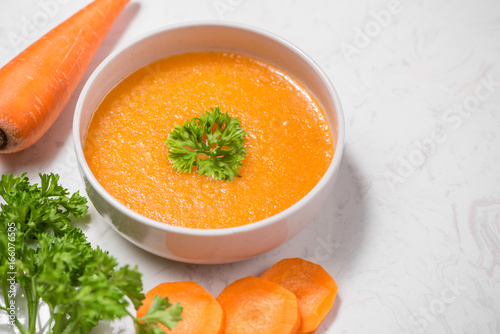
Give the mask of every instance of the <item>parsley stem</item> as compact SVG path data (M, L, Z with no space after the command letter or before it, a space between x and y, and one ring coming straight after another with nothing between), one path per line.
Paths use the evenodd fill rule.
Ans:
M55 320L54 319L54 315L53 310L50 306L50 317L47 323L48 324L49 332L52 330L51 328L52 322L53 324Z
M2 277L2 291L4 296L5 306L6 304L5 311L9 312L8 311L6 307L8 306L6 305L10 305L10 299L8 295L8 291L7 291L6 287L9 286L6 275ZM15 314L15 319L14 319L16 327L18 328L21 334L29 334L24 327L19 321L17 318L17 314Z
M76 322L72 322L68 324L62 332L62 334L69 334L73 333L73 330L76 324Z
M26 330L23 326L19 321L18 321L17 316L14 321L16 326L21 334L30 334L30 333L26 331Z
M55 324L52 330L52 333L55 334L63 333L62 327L63 329L64 327L63 321L64 319L65 313L61 312L60 312L55 315Z
M36 319L32 316L33 310L33 297L31 291L31 287L30 285L22 284L25 288L24 288L26 296L27 301L28 313L28 331L31 333L35 332L34 331L34 326L36 323Z
M2 277L2 290L6 307L5 308L1 307L7 312L8 312L7 307L7 305L10 305L10 299L8 295L8 290L9 289L5 288L9 286L6 275ZM15 317L15 324L21 333L22 334L28 334L28 333L23 326L18 320L16 314Z
M23 326L18 320L16 316L15 321L16 327L18 328L21 333L22 334L30 334Z
M2 275L2 290L5 303L6 307L9 305L9 300L7 287L9 286L7 281L7 277L6 275Z
M36 322L38 307L38 300L36 292L34 278L32 277L33 278L29 279L29 284L26 284L25 287L26 297L28 301L28 307L29 327L29 332L31 333L35 333L36 329Z

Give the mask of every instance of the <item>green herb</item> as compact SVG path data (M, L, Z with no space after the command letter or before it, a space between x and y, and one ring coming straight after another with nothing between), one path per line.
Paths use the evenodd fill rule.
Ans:
M238 118L233 118L227 113L222 113L219 107L211 108L211 112L207 111L201 115L185 122L183 126L176 125L169 135L165 142L169 147L169 154L168 158L172 164L175 170L183 173L192 172L194 166L197 166L198 173L219 180L233 180L235 176L240 176L238 170L242 165L246 152L243 142L246 134L242 128Z
M164 325L170 329L176 327L178 321L182 320L180 315L183 309L177 302L173 307L171 303L169 303L168 298L162 298L158 295L155 295L152 303L146 314L140 318L143 323L139 324L139 330L145 333L163 334L165 333L160 327L155 324L159 322ZM169 313L167 317L165 314L165 309L169 309Z
M87 333L102 320L111 320L127 316L132 317L140 333L159 333L157 322L168 324L168 328L175 327L182 309L178 304L172 308L167 299L163 299L157 305L154 318L138 320L127 311L127 296L137 310L143 300L141 276L137 269L126 266L117 269L117 260L99 247L93 248L82 231L71 226L70 215L78 218L84 216L88 208L86 204L87 200L77 192L68 197L69 191L58 184L59 176L52 174L40 174L41 185L31 185L25 173L18 177L12 174L2 176L0 183L0 195L6 203L1 205L0 218L0 283L4 301L0 308L10 316L9 324L16 327L20 333L34 333L38 330L37 321L39 306L44 301L50 309L50 317L48 324L48 333L69 333L74 334ZM19 300L24 294L27 307L27 321L24 326L18 318Z

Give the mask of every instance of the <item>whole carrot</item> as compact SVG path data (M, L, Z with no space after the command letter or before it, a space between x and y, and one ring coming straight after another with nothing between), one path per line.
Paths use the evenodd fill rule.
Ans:
M89 65L98 48L114 22L129 0L96 0L49 32L0 69L0 153L11 153L20 151L34 144L50 127L55 121L69 100Z

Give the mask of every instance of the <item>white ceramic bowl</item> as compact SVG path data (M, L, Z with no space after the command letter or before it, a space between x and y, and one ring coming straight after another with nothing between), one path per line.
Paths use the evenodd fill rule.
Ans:
M322 205L332 189L338 171L344 144L344 122L340 102L334 89L326 76L311 59L291 44L271 34L249 27L233 24L205 22L186 25L178 25L157 30L140 37L126 47L114 53L104 60L91 76L84 87L77 104L73 127L74 143L80 171L83 178L88 196L97 210L118 233L134 244L150 252L166 258L185 262L210 264L233 262L256 256L279 246L293 237L308 225ZM335 152L331 164L320 182L304 197L291 207L269 218L243 226L221 229L197 229L178 227L155 221L138 214L117 201L101 186L92 173L84 157L82 146L92 114L105 95L119 82L134 71L156 60L175 54L203 50L226 50L250 55L264 60L289 72L305 85L317 99L324 109L333 133Z

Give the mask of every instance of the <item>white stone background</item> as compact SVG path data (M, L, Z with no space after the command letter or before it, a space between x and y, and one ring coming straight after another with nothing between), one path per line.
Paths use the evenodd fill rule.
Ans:
M249 260L225 265L196 265L180 263L153 256L130 244L114 232L91 207L85 230L93 244L99 245L119 259L120 264L138 265L144 276L145 290L165 281L195 280L216 296L230 282L248 275L258 275L281 258L300 257L320 263L335 279L339 287L335 305L316 333L346 334L351 333L434 333L495 334L500 332L500 0L358 0L316 1L212 0L202 1L132 0L112 29L63 113L46 135L32 147L18 154L0 156L0 172L26 172L36 182L38 172L60 174L62 183L72 191L84 189L77 171L71 136L71 127L74 108L84 82L100 62L113 50L125 45L133 38L150 30L170 24L208 19L245 23L282 36L310 55L324 70L335 85L343 105L346 122L346 145L338 181L323 210L303 232L279 248ZM85 0L1 0L0 5L0 65L4 65L24 48L89 2ZM102 324L95 332L104 333L130 332L126 324Z

